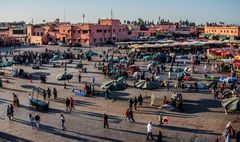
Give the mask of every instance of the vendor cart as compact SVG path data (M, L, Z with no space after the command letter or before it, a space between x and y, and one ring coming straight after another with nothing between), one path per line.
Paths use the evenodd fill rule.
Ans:
M45 92L46 94L46 90L42 88L38 87L37 87L33 89L33 93L32 94L33 96L31 100L30 101L30 105L36 108L36 110L48 110L49 108L49 100L47 104L45 101L43 101L38 99L38 95L42 95L42 97ZM35 100L34 96L34 93L37 93L37 97Z

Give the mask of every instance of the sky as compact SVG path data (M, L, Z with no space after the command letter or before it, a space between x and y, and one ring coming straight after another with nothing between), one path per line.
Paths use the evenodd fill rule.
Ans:
M24 21L30 23L33 18L34 23L40 23L44 20L49 21L47 22L53 21L57 18L60 18L60 21L64 21L64 16L66 21L76 23L83 22L83 13L85 16L85 22L97 22L99 18L111 18L111 8L113 12L113 18L120 19L123 23L123 20L135 20L139 18L146 20L153 20L157 21L159 17L173 21L179 21L180 19L184 20L187 19L194 22L198 24L209 22L224 22L228 24L240 24L240 0L0 0L0 22Z

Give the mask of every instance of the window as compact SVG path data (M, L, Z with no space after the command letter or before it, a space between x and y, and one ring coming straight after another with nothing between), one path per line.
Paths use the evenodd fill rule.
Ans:
M106 31L108 30L104 30L104 33L108 32Z
M43 33L41 33L41 36L43 36Z
M80 39L78 39L78 42L80 42Z
M70 30L68 30L68 33L70 33Z
M96 42L96 39L94 39L94 42Z
M124 28L122 31L125 32Z
M76 32L74 29L73 33L75 34Z
M102 38L100 38L101 43L102 42Z
M78 33L80 33L80 30L78 30Z
M233 33L233 31L230 32Z
M109 34L111 31L112 30L108 30Z
M119 32L121 32L121 29L119 29Z
M65 32L65 29L63 29L63 32Z
M88 30L83 30L83 32L82 30L83 34L87 34L88 32Z
M104 42L105 41L108 39L104 38Z
M101 30L97 30L97 33L101 33L103 31Z
M113 29L113 32L115 32L115 29Z

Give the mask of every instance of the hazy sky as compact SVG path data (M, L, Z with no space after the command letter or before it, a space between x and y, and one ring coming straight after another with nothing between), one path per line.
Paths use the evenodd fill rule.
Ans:
M29 23L33 17L34 23L38 23L44 20L48 21L52 21L58 17L62 22L64 19L64 8L65 10L66 20L75 23L82 22L82 18L83 12L85 15L85 21L93 22L97 22L97 18L110 18L112 8L113 12L113 17L122 20L128 19L131 20L136 19L140 17L147 20L157 20L159 16L163 18L168 19L171 21L178 21L181 19L188 19L194 21L198 23L213 22L217 22L221 21L233 24L240 23L240 0L0 0L0 21L18 21L23 20Z

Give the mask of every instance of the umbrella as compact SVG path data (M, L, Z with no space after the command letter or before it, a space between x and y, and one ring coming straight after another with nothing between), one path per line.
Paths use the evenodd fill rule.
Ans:
M223 104L221 105L227 109L227 110L232 111L240 111L240 98L234 97L231 98L222 100L221 104Z
M157 83L156 82L152 82L144 80L139 80L138 82L134 83L134 87L140 89L147 89L150 90L157 89L161 86Z
M127 62L127 59L121 59L120 62L123 63Z
M147 65L147 69L149 69L151 67L156 67L158 63L156 62L152 62Z
M159 52L160 53L156 53L153 57L154 58L163 57L165 55L163 53Z
M91 51L87 51L89 52L85 52L85 56L90 57L90 56L94 56L98 55L98 53Z
M115 80L111 80L113 81L104 82L100 88L105 89L109 89L111 91L120 91L126 89L128 85L126 83L118 82Z
M112 70L108 73L116 73L118 71L114 70Z
M235 77L229 77L222 80L222 81L226 83L233 83L237 81L237 78Z
M50 61L54 61L63 59L63 56L59 55L54 55L53 58L50 59Z
M0 66L1 67L9 67L13 65L13 63L11 62L3 62L5 63L1 63Z
M185 72L182 72L178 73L178 76L184 76L182 77L189 76L190 78L191 74Z
M144 56L143 59L150 60L152 59L152 56L147 55L149 56Z
M116 83L116 81L114 80L110 81L109 81L102 83L102 84L100 88L104 89L108 89L108 88Z
M175 72L180 73L184 71L183 69L179 68L178 67L175 71Z
M60 74L57 76L57 80L69 80L73 78L73 75L72 74L64 73L62 74Z
M117 82L120 82L126 79L126 77L124 76L120 77L117 79Z

